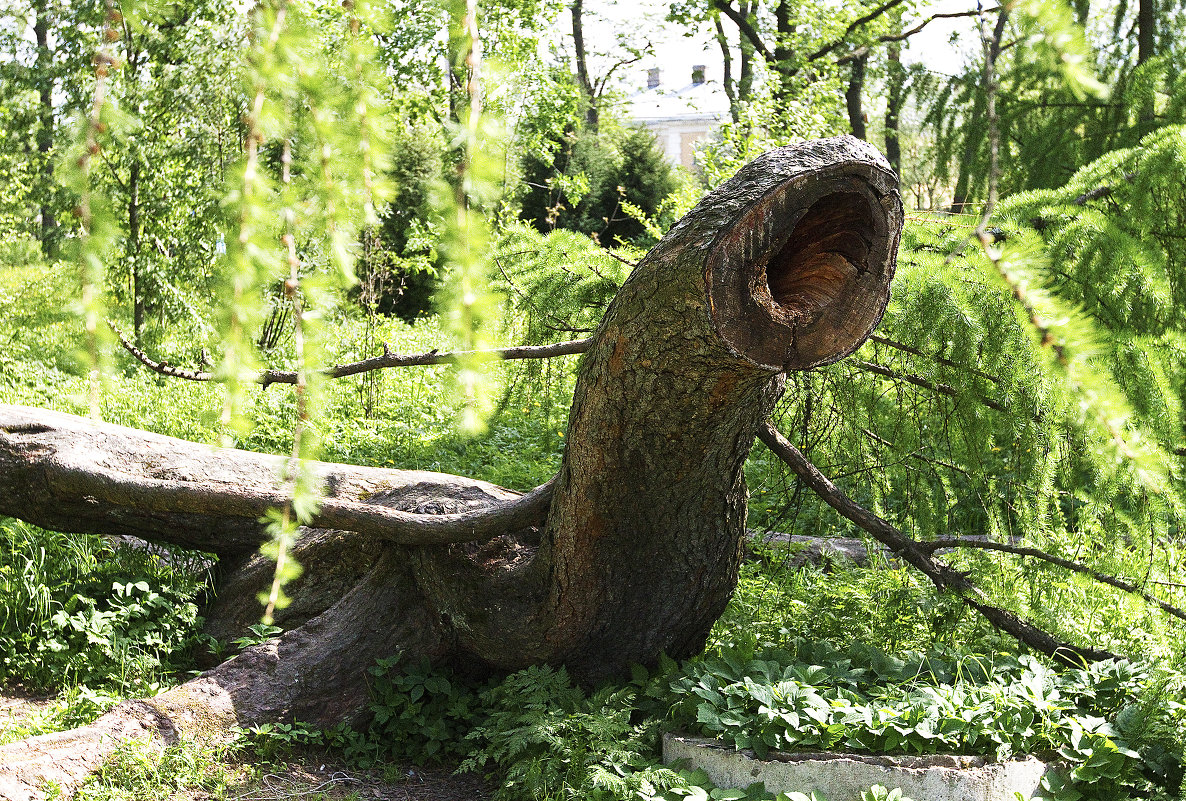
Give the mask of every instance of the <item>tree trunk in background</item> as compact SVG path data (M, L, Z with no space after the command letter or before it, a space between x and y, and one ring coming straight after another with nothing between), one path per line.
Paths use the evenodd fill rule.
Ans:
M599 112L597 105L594 88L588 71L587 56L583 33L583 0L572 0L571 12L574 46L575 63L578 82L585 102L585 121L590 131L596 132L599 125Z
M305 531L297 550L307 569L279 640L249 649L198 678L145 703L154 709L145 727L161 736L193 728L189 718L235 720L240 725L294 717L319 725L358 719L366 710L366 667L394 653L449 662L474 672L507 671L538 663L562 664L585 683L624 674L632 663L697 654L736 585L748 498L742 469L757 431L783 390L783 372L833 362L859 347L880 320L888 298L903 215L893 175L873 148L849 136L772 150L700 202L639 264L611 303L579 368L563 458L545 516L455 545L412 545L377 532ZM261 535L254 502L279 488L278 478L260 465L280 458L205 448L163 437L36 410L0 406L1 512L46 525L110 531L115 524L153 541L173 541L183 529L189 545L239 556L211 611L247 624L259 613L254 596L271 574L250 551ZM479 482L432 474L322 465L328 507L347 502L402 510L428 528L445 513L507 504L513 493ZM30 753L28 744L0 748L0 794L28 782L39 764L29 757L13 785L4 759ZM123 705L95 725L118 731L141 708ZM92 734L83 738L91 749L117 738Z
M962 157L959 163L957 182L953 194L953 200L950 210L953 214L963 213L971 201L971 194L973 183L973 172L979 169L976 154L984 138L980 127L985 111L983 93L977 93L971 110L971 122L964 126L965 134Z
M739 32L739 69L737 78L733 78L733 64L732 50L723 26L719 7L713 5L712 12L716 39L722 54L723 66L723 74L722 85L730 103L731 120L735 123L741 123L741 107L752 98L754 48L753 44L744 33ZM747 0L740 0L738 4L739 14L747 20L752 12Z
M1155 56L1155 26L1156 22L1155 5L1156 0L1139 0L1137 19L1138 47L1137 66L1145 64ZM1152 95L1141 106L1138 130L1139 134L1144 135L1154 129L1155 111Z
M54 141L55 121L53 102L54 83L52 66L53 54L49 49L48 34L50 24L47 0L37 0L34 4L34 34L37 46L36 73L38 77L39 107L39 118L36 140L40 161L42 202L39 207L40 220L40 243L43 256L48 259L56 258L58 250L56 217L52 206L44 196L53 191L53 166L51 153Z
M732 52L721 19L719 9L712 12L716 40L721 52L723 64L722 86L730 105L730 112L732 123L740 123L740 108L736 89L732 73Z
M141 163L133 157L127 184L128 198L127 210L128 226L126 245L131 275L133 310L133 336L136 344L140 345L145 323L145 291L143 271L141 239L140 196Z
M847 110L852 134L858 138L863 140L867 139L866 128L862 99L868 55L862 55L852 60L850 75L850 80L845 94Z
M885 155L892 169L901 177L900 113L904 102L903 91L905 79L905 72L901 64L900 45L895 42L889 44L887 48L888 89L885 122Z
M748 103L752 98L753 92L755 48L753 43L745 35L739 35L740 66L737 82L737 93L739 102ZM739 0L740 13L747 19L753 21L754 6L746 0Z
M794 54L794 49L791 43L795 29L792 19L792 13L789 7L791 0L780 0L775 8L775 26L776 34L774 52L774 63L775 79L774 97L778 108L785 108L794 96L794 83L791 65Z

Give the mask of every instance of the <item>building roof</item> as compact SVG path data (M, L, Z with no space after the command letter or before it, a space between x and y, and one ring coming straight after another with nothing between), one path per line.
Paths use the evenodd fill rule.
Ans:
M645 124L666 121L679 121L722 120L729 115L729 102L720 85L714 81L705 81L698 83L690 83L679 89L660 86L640 91L625 99L625 111L633 121Z

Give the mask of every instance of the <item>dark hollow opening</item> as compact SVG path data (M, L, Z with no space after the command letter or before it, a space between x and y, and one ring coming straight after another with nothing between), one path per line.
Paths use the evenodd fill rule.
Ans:
M866 198L856 192L840 192L828 195L815 202L798 221L783 247L767 263L766 277L773 301L798 322L807 322L844 292L853 277L867 269L870 244L875 236L872 211Z

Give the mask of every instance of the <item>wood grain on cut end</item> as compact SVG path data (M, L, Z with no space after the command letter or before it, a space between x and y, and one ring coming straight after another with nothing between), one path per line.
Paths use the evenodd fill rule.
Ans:
M707 271L710 307L719 334L733 352L760 366L778 370L806 369L838 360L860 346L880 320L888 300L903 215L894 176L874 150L848 136L799 147L775 150L763 157L770 171L779 170L786 177L750 206L715 240Z
M780 250L771 257L766 268L766 275L773 302L796 323L805 324L814 320L831 303L851 290L851 285L861 272L868 270L869 248L874 232L869 204L865 198L855 193L844 192L822 197L800 219Z

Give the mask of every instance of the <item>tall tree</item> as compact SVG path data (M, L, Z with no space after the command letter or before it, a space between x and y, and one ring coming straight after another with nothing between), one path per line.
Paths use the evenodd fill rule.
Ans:
M55 135L54 82L53 56L49 41L49 33L52 23L50 15L49 0L36 0L33 7L34 21L33 26L37 50L37 56L34 68L38 86L38 109L37 148L41 164L41 178L44 192L53 185L53 166L52 153ZM40 223L40 239L43 256L52 259L57 255L57 222L55 212L51 204L43 199L39 209Z
M598 128L599 113L595 88L589 74L587 53L584 36L584 0L572 0L571 9L571 20L574 50L575 71L585 106L585 123L589 130L596 132Z

